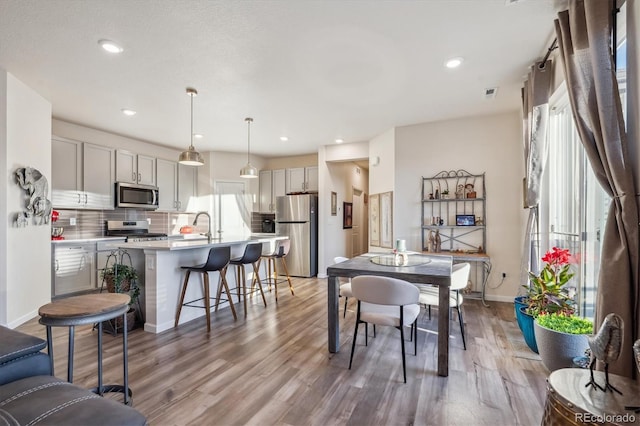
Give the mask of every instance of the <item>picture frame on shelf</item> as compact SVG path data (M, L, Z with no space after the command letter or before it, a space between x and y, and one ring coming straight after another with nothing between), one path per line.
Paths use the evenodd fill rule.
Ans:
M380 247L387 248L393 248L393 191L389 191L380 194Z
M350 229L352 228L353 220L352 216L353 212L353 204L350 202L343 202L343 229Z
M380 246L380 213L379 194L371 194L369 198L369 217L370 225L369 223L370 233L370 245L378 247Z
M336 216L337 214L337 193L332 191L331 194L331 216Z

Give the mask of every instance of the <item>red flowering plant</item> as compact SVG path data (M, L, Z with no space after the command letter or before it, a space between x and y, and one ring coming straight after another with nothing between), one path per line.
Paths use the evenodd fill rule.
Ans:
M569 250L560 249L554 246L551 251L549 251L542 257L542 261L546 263L538 275L529 272L530 286L524 286L527 290L528 304L527 313L536 317L542 313L558 313L566 315L573 315L575 303L565 286L575 274L570 269L570 264L571 256Z

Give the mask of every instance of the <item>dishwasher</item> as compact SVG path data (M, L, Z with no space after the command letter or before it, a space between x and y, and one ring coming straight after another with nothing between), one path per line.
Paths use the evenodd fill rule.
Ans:
M53 278L52 297L56 297L92 291L96 290L96 268L95 261L96 243L66 243L60 243L52 244L52 274Z

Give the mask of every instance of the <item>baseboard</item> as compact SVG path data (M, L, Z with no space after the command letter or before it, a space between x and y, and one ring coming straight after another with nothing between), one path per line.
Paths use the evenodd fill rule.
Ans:
M38 312L36 311L32 311L15 320L10 322L7 324L8 328L13 329L17 327L38 316Z

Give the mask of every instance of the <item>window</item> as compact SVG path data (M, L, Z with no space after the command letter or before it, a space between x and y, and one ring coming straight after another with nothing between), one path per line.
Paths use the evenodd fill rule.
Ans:
M549 155L543 183L543 193L540 214L541 221L540 252L544 253L549 248L555 246L569 250L575 255L577 263L576 274L569 285L575 288L579 314L588 318L594 318L596 293L600 264L602 239L611 199L605 192L597 181L578 137L564 85L552 96L551 105L549 143ZM624 117L626 123L626 27L618 25L616 60L616 71ZM617 17L619 23L624 21L624 7Z

